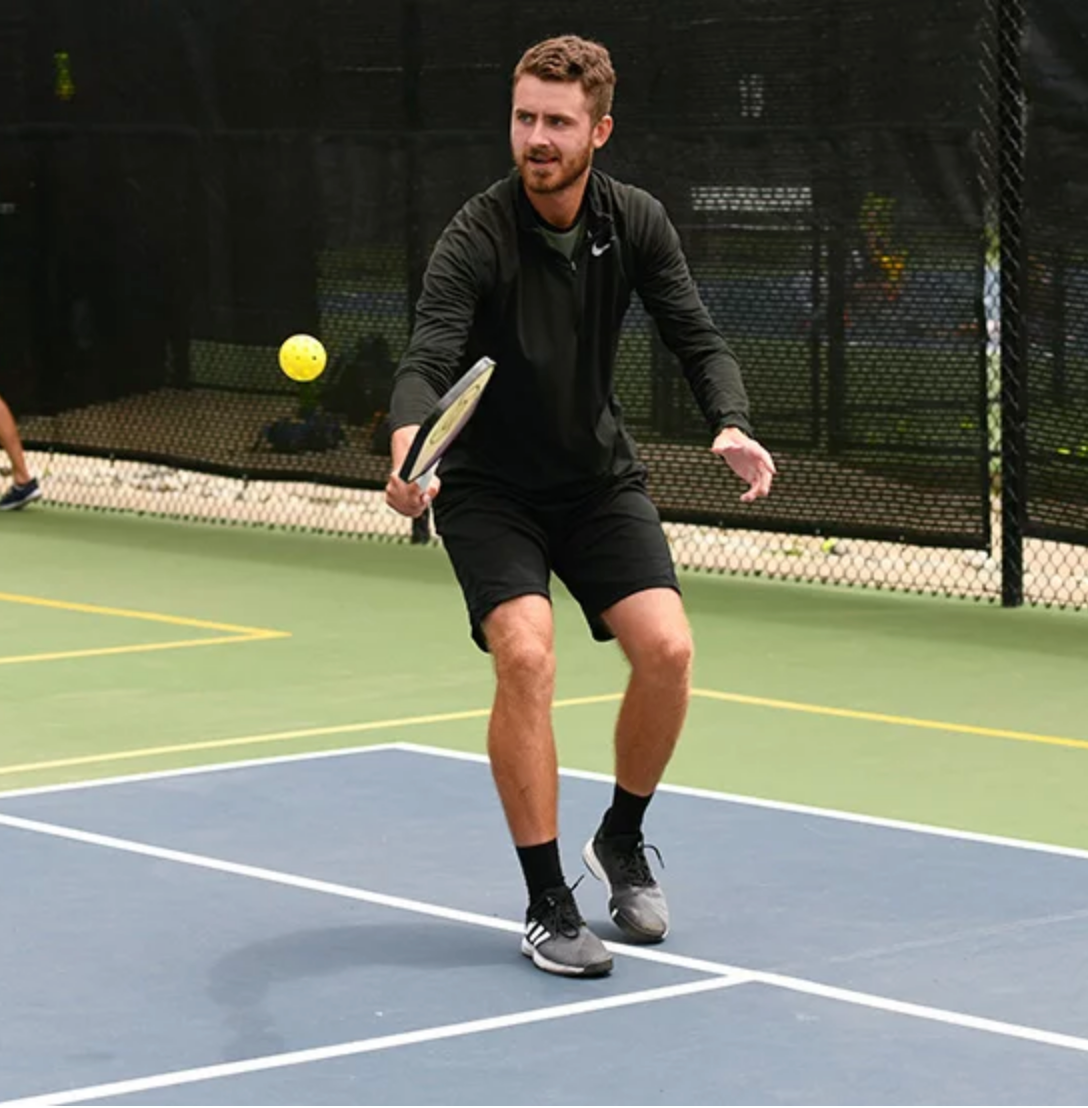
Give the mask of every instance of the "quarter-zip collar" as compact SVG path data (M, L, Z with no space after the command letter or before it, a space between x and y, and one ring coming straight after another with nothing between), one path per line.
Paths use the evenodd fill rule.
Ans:
M586 229L580 253L588 247L597 251L607 248L613 237L613 217L605 205L606 193L599 171L591 169L582 206ZM539 219L525 191L519 172L515 169L511 172L510 181L514 194L520 229L539 238Z

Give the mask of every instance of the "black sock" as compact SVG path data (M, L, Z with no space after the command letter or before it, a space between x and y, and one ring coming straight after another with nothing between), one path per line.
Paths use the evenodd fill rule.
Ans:
M624 789L617 783L614 788L612 805L605 815L602 826L602 834L606 836L640 834L645 812L654 794L644 797L633 794Z
M565 885L559 854L558 840L554 839L545 843L527 847L515 847L523 872L528 892L530 904L534 903L545 890Z

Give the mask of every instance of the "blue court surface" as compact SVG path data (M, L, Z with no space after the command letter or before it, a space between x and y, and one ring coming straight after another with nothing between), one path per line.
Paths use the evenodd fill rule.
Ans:
M0 795L0 977L0 1103L9 1104L668 1104L1083 1103L1088 1085L1088 855L679 789L662 790L651 809L647 837L660 846L674 926L667 944L652 949L617 946L616 968L607 980L575 981L545 976L518 954L523 888L487 766L479 758L395 745ZM578 852L611 796L608 782L589 774L567 774L562 790L564 862L571 880L583 871ZM601 887L589 876L577 889L581 908L602 935L615 940Z

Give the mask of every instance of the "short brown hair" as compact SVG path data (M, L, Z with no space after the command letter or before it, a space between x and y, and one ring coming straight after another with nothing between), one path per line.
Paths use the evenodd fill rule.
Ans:
M595 124L611 111L616 78L609 53L603 45L574 35L564 35L539 42L524 53L514 71L514 84L524 75L534 76L544 81L579 82L586 94L592 119Z

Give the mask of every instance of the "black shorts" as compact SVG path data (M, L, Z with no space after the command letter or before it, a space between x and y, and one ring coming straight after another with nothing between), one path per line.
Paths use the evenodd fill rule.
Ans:
M488 649L481 625L489 613L503 602L528 594L550 598L550 577L553 571L580 605L595 640L604 642L614 637L600 615L623 598L645 589L665 587L680 591L672 556L656 510L640 474L616 479L563 500L545 503L517 491L495 486L443 488L434 503L435 524L465 596L473 638L482 651Z

